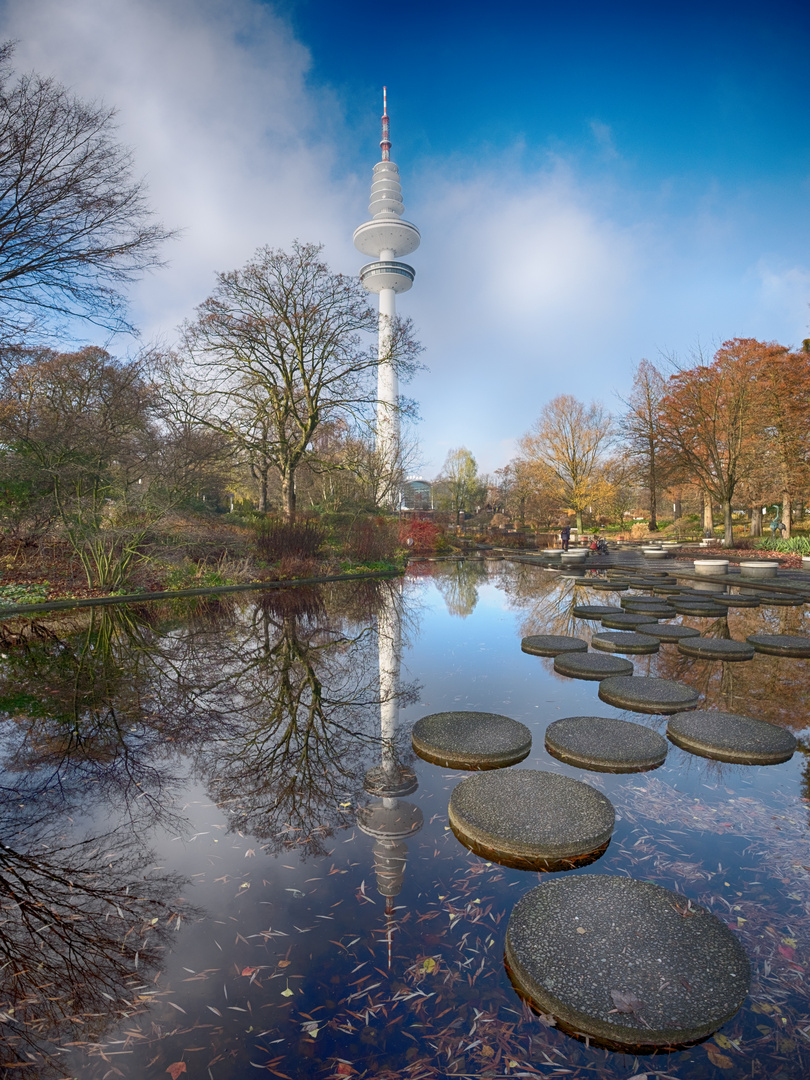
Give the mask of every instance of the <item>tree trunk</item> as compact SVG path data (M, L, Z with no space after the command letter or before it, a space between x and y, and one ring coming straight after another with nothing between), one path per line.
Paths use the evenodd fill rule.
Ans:
M732 507L730 499L724 499L722 504L724 523L724 535L723 546L726 548L732 548L734 544L732 517Z
M753 538L758 538L762 536L762 519L761 504L758 502L751 507L751 517L750 536Z
M283 509L284 517L287 522L294 522L296 513L296 499L294 479L294 472L282 474L282 491Z
M578 537L582 536L583 529L582 520L582 513L581 509L576 509L576 526L578 533Z
M791 538L792 512L792 500L791 493L785 488L782 493L782 502L783 508L782 519L785 526L785 530L781 532L781 536L786 539Z
M682 514L681 500L679 496L674 498L673 503L673 513L676 520L680 518Z
M649 487L649 503L650 509L649 526L649 530L653 532L658 530L657 517L656 469L655 464L654 449L651 445L650 454L650 468L648 477Z
M709 535L713 534L713 517L711 496L706 492L702 491L703 507L703 527L704 533L708 531Z

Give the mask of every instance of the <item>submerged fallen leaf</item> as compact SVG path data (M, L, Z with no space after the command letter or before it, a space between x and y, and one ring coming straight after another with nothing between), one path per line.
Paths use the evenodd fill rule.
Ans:
M427 957L423 962L422 967L424 971L428 973L432 973L436 966L436 961L431 957Z
M185 1061L178 1061L168 1066L168 1067L165 1071L171 1076L172 1080L176 1080L182 1074L187 1072L187 1067Z
M717 1047L709 1042L706 1046L707 1055L713 1065L719 1068L726 1069L733 1068L734 1063L730 1058L722 1053Z

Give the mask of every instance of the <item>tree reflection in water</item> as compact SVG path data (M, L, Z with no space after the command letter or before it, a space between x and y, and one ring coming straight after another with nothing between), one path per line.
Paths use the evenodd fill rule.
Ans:
M256 605L251 626L228 643L224 664L230 676L223 701L208 701L218 720L210 729L213 735L200 750L198 760L218 803L228 814L232 828L253 833L271 852L293 844L312 856L324 853L335 830L351 824L351 805L362 790L362 777L373 755L378 753L381 698L409 694L407 689L379 686L377 617L383 602L401 604L398 586L389 582L371 582L356 590L349 601L349 614L356 618L326 617L322 593L312 589L265 594ZM362 610L366 617L355 621Z
M62 1075L58 1045L96 1037L115 1021L142 1008L150 995L147 986L166 949L169 927L193 912L177 898L182 880L176 875L149 870L155 859L143 837L161 816L171 779L157 760L160 736L147 715L150 697L138 672L148 627L129 614L106 612L89 617L82 632L63 639L50 633L10 650L0 671L0 710L6 715L0 754L0 1007L3 1064L18 1076ZM98 808L116 812L118 822L103 830L91 827L90 819Z
M478 587L488 581L487 565L483 561L471 560L457 560L445 564L433 575L435 583L445 602L449 615L466 619L474 610L478 601Z

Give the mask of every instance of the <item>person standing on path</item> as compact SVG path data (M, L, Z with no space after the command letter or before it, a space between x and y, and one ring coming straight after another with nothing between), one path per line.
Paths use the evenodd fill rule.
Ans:
M570 534L570 526L566 523L560 530L561 547L563 551L567 552L569 548Z

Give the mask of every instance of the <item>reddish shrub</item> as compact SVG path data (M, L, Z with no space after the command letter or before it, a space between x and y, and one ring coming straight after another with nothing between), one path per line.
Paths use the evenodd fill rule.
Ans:
M347 544L348 554L354 559L360 562L369 562L390 561L395 557L397 545L395 524L382 517L358 519L351 527Z
M415 554L431 554L440 548L444 539L444 530L430 521L415 520L400 522L399 537L400 544L407 547ZM409 539L413 540L413 545L407 543Z

